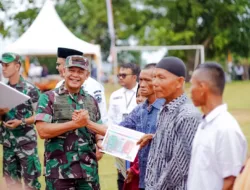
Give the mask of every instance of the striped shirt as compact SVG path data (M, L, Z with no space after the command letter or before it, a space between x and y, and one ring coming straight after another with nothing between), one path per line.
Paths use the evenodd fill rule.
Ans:
M148 159L146 175L145 181L146 183L146 190L187 190L187 178L190 160L191 156L191 152L192 142L197 129L197 127L201 118L201 114L199 112L190 101L185 94L181 95L181 96L165 105L162 109L159 114L157 125L157 130L155 135L152 141Z

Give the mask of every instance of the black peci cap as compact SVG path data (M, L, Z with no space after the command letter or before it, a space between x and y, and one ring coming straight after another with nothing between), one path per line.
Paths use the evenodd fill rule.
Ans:
M180 59L176 57L166 57L162 59L156 66L156 68L159 68L164 69L173 74L179 77L184 77L185 79L186 75L186 67L183 61Z
M68 56L77 55L81 55L82 57L83 53L82 52L72 49L65 48L59 47L57 53L57 57L66 59Z

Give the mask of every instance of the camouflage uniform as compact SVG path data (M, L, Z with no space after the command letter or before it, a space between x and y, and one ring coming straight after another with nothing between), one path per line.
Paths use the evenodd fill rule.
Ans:
M40 189L41 185L38 181L41 171L41 167L38 156L37 149L37 137L34 125L21 125L13 129L5 128L2 122L0 129L0 131L3 147L3 174L6 179L7 184L11 189L11 185L21 184L21 177L23 177L26 189ZM6 114L2 116L2 120L6 122L10 120L18 119L27 118L31 117L34 113L32 104L37 103L40 93L36 87L24 80L21 75L19 81L15 86L8 84L8 85L25 94L31 97L31 99L22 104L18 105L17 107L12 109Z
M87 128L83 127L65 133L59 136L45 140L45 144L44 165L45 165L44 172L46 179L46 189L50 190L59 189L82 189L86 190L90 189L99 190L98 164L96 159L95 150L96 152L95 141L95 134L90 131ZM45 93L40 96L37 110L36 121L41 121L51 123L64 123L72 120L72 114L74 110L84 109L88 110L91 120L95 122L100 122L100 114L97 102L95 101L93 97L86 93L81 88L79 93L75 94L70 94L63 83L60 87Z

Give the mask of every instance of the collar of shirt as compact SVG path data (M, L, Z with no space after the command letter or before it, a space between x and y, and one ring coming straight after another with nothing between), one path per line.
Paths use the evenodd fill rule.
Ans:
M151 105L149 105L148 100L145 101L142 106L144 108L142 109L147 109L149 113L153 108L153 107L159 110L160 110L163 105L164 105L165 101L165 99L159 98L160 99L156 99L154 103Z
M66 87L65 86L65 80L62 85L56 90L58 90L58 94L61 95L66 94L70 94ZM86 95L83 89L81 87L79 93L80 94L86 96Z
M136 93L137 92L138 84L137 82L135 86L136 87L134 87L131 89L127 89L123 87L123 92L125 93L127 91L132 91Z
M14 85L11 85L9 81L8 84L9 86L18 88L19 87L23 87L24 85L23 86L24 79L20 74L20 77L18 83Z
M163 106L162 111L164 110L170 112L170 113L174 112L174 110L184 103L188 99L186 94L182 94L182 95L168 103Z
M87 81L91 81L91 78L89 76L84 82L82 85L82 87L85 91L86 90L87 82Z
M218 116L222 113L226 111L227 111L227 104L223 104L223 105L218 106L214 109L206 116L203 118L202 123L202 128L204 128L206 124L210 123L212 121Z

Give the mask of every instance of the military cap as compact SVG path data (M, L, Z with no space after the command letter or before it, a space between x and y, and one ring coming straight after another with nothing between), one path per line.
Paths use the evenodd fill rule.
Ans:
M83 55L83 53L79 51L72 49L65 48L59 47L57 53L57 57L66 59L68 56L77 55Z
M76 55L71 55L73 56L68 56L66 59L65 67L67 68L72 67L77 67L87 70L89 70L89 64L88 59L82 56Z
M16 61L21 64L20 60L20 56L17 54L9 52L2 54L2 59L1 57L0 63L3 63L8 64L14 61Z

